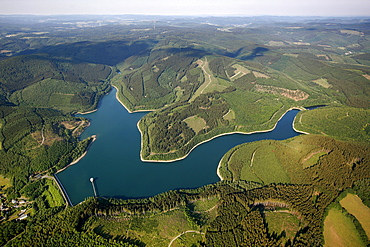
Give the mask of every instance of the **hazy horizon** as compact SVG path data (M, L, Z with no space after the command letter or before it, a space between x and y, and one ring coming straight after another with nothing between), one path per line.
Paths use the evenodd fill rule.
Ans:
M3 15L151 15L174 16L220 16L235 17L239 16L243 17L250 16L277 16L338 17L340 16L347 17L370 16L370 2L366 0L355 0L351 1L343 0L328 0L324 1L320 0L303 1L289 0L231 0L227 1L221 0L189 0L185 1L177 0L139 0L132 2L123 2L119 0L66 0L62 1L58 0L0 0L1 6L0 14Z

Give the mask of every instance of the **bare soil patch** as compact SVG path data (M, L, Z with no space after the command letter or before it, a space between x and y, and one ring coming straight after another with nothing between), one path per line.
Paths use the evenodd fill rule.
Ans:
M256 84L255 87L256 91L265 92L274 94L281 95L294 100L297 101L299 101L307 99L310 96L307 93L298 89L296 90L294 90L283 88L272 86L268 86Z

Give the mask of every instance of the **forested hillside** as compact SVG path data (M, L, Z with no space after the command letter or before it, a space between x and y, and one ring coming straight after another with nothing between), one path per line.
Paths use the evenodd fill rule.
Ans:
M351 235L355 236L354 244L369 246L368 212L370 205L370 112L370 27L367 19L288 19L234 18L187 18L163 17L159 20L143 16L100 21L92 17L58 17L54 20L28 16L23 22L17 17L0 17L0 246L319 246L332 243L335 233L339 242ZM142 199L91 198L71 208L53 174L76 162L88 149L95 137L80 140L80 134L89 124L89 119L73 115L96 110L100 99L110 90L112 85L118 89L117 97L129 111L153 110L138 122L142 140L141 159L159 161L183 158L198 144L225 133L262 131L272 129L283 114L291 108L301 109L294 122L295 128L308 134L281 141L263 141L243 144L228 151L219 163L218 172L223 181L196 189L179 189ZM342 234L338 222L349 230ZM305 109L317 105L323 106L312 110ZM355 207L361 214L354 212Z

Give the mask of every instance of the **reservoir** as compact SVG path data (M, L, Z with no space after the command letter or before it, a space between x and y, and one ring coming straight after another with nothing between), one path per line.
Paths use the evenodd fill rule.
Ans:
M142 162L140 158L140 134L137 128L137 122L147 113L129 113L116 99L116 88L102 99L97 111L83 116L91 119L91 124L80 137L83 139L93 135L97 136L96 140L91 146L86 156L74 165L57 174L57 176L64 187L73 205L77 204L87 198L95 195L89 178L93 178L97 195L105 197L128 198L139 198L152 196L170 190L185 188L196 188L207 184L214 183L220 180L217 174L217 166L223 155L231 148L242 143L268 139L281 140L300 135L291 128L294 118L300 110L290 110L281 119L274 130L269 132L250 134L235 134L218 137L195 148L187 158L176 162L162 163Z

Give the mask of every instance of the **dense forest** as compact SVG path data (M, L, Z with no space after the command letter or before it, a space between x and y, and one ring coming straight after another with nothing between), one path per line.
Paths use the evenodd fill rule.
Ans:
M110 17L101 21L92 16L47 17L29 16L21 20L16 16L0 17L0 246L323 246L337 246L353 236L353 244L367 247L370 243L370 229L367 223L370 218L370 38L370 19L300 19L226 18L177 18L161 17L154 29L151 17ZM118 88L117 97L129 111L153 110L138 122L142 140L141 158L145 160L172 160L184 157L198 144L225 133L271 130L283 114L291 108L301 109L294 122L294 128L307 134L281 141L268 140L242 144L228 151L221 160L218 169L220 182L195 189L179 189L142 199L90 198L71 208L54 174L74 163L93 145L94 136L81 140L80 135L89 124L89 119L74 115L96 110L100 100L112 87ZM344 225L348 232L342 233L337 225ZM333 233L343 237L333 239ZM319 105L323 107L306 110Z

